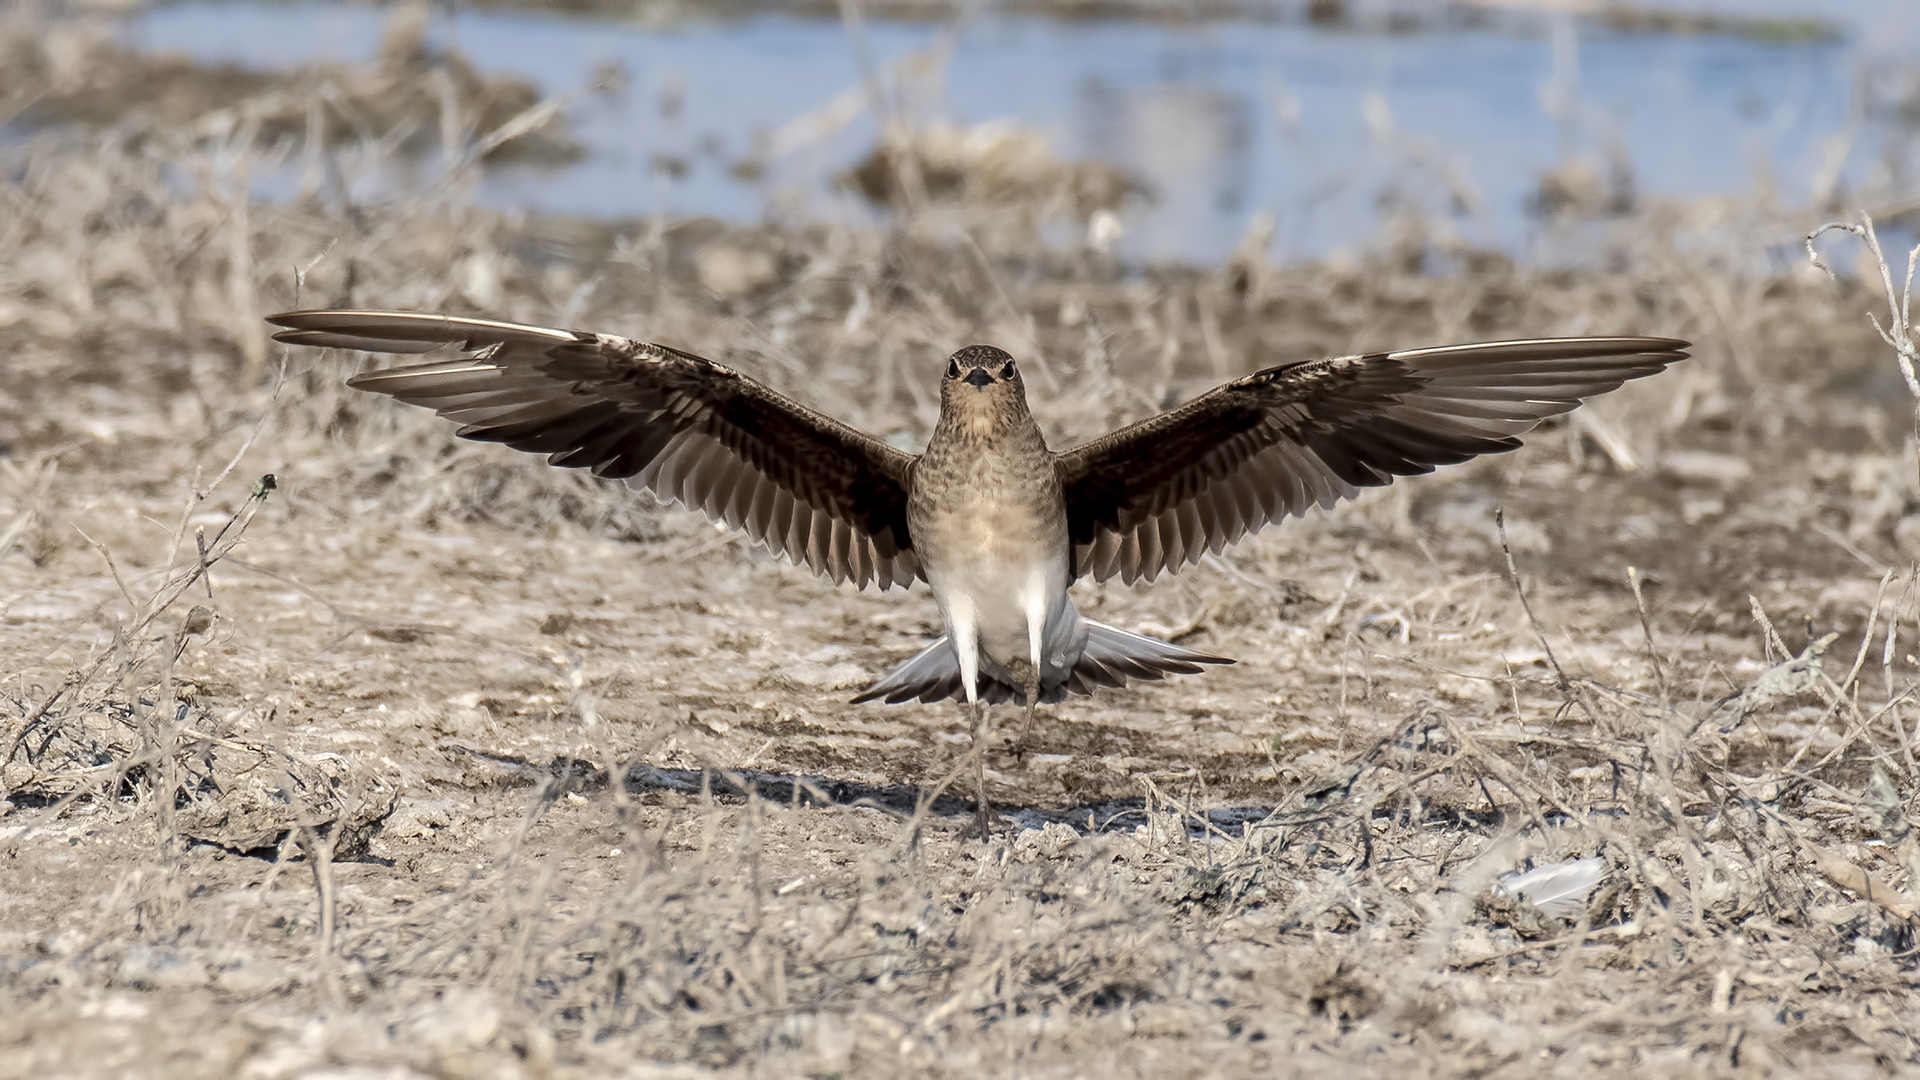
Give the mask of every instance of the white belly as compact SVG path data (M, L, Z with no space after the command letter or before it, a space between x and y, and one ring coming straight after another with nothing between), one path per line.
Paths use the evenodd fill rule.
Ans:
M971 636L984 656L1002 667L1012 662L1032 658L1035 624L1043 631L1051 616L1065 603L1064 566L1056 569L1041 562L1026 566L981 559L963 567L932 572L929 580L950 636L959 641Z
M942 435L940 428L917 466L907 518L922 569L934 593L969 698L981 675L1015 687L1023 683L1008 670L1038 661L1044 685L1065 679L1086 641L1087 631L1067 597L1070 548L1064 505L1054 467L1038 431L1028 419L1025 428L1003 433L998 446Z

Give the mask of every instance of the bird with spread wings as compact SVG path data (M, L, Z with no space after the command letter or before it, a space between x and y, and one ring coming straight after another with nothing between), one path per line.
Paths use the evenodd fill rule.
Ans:
M549 463L623 480L693 509L833 581L885 589L930 583L947 633L854 699L969 701L1046 701L1228 661L1082 618L1065 595L1078 578L1152 582L1279 520L1433 468L1515 448L1538 422L1685 358L1688 342L1655 337L1582 337L1506 341L1317 359L1276 366L1237 378L1170 411L1062 452L1048 448L1029 412L1015 359L990 345L964 348L946 364L940 420L923 455L914 455L814 411L727 367L667 346L612 335L441 315L312 309L270 316L283 343L388 353L459 352L461 356L358 374L349 385L428 408L460 425L457 435L548 456Z

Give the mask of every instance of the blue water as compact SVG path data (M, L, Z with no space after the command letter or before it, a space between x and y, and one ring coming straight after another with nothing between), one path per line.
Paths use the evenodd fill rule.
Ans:
M1842 179L1858 182L1904 146L1905 135L1860 110L1863 73L1920 63L1920 2L1767 0L1765 11L1831 17L1835 37L1783 44L1732 36L1617 33L1556 16L1498 17L1479 27L1416 33L1368 33L1289 22L1160 23L985 15L956 31L934 23L869 22L866 42L903 114L919 120L1010 121L1043 131L1061 156L1112 160L1146 180L1155 199L1127 213L1122 252L1136 258L1214 260L1231 250L1259 210L1277 216L1276 258L1358 248L1373 234L1383 200L1397 193L1447 217L1466 239L1528 255L1541 227L1527 209L1541 173L1573 154L1625 160L1640 198L1748 192L1765 172L1785 205L1803 203L1837 151ZM554 93L583 85L596 63L617 62L629 76L623 91L581 99L569 113L589 156L566 169L496 169L478 189L481 202L618 218L656 212L724 218L871 219L875 211L828 180L873 145L877 125L864 110L831 136L781 157L759 181L735 179L728 166L782 126L860 88L857 56L841 23L776 15L661 25L530 13L463 11L435 16L432 38L464 49L484 71L515 71ZM260 67L372 55L383 27L381 10L330 3L189 3L149 9L129 29L137 44ZM690 171L671 181L651 165L662 153L687 161ZM926 60L919 75L902 76L916 52ZM1720 3L1722 11L1760 9L1763 4Z

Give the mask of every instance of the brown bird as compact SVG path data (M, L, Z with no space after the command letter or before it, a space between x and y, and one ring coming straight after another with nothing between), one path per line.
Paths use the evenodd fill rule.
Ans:
M855 702L964 699L971 711L980 826L988 823L983 770L985 703L1023 700L1029 725L1036 704L1230 661L1086 619L1072 604L1067 589L1079 577L1151 582L1278 520L1435 467L1512 449L1541 420L1686 358L1687 341L1645 337L1590 337L1507 341L1311 360L1269 368L1232 381L1170 411L1064 452L1051 451L1029 411L1017 361L992 345L968 346L946 361L939 418L924 453L913 456L797 403L728 368L666 346L610 335L439 315L314 309L270 316L280 342L391 353L424 353L451 346L470 356L357 375L348 384L427 407L462 425L457 435L549 455L549 463L621 479L693 508L837 582L905 588L918 578L930 585L947 633L861 693Z

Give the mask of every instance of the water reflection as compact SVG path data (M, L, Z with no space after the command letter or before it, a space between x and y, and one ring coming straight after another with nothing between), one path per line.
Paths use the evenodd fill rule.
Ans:
M954 37L938 23L873 20L865 37L891 105L918 123L1008 121L1044 136L1057 155L1110 160L1144 181L1153 199L1128 211L1121 251L1133 257L1214 260L1233 248L1257 212L1277 215L1282 255L1322 254L1373 233L1383 200L1422 203L1474 241L1526 252L1547 175L1561 169L1569 193L1585 182L1570 166L1584 160L1603 187L1639 198L1747 190L1763 182L1787 205L1823 200L1873 181L1888 189L1913 175L1903 102L1869 103L1918 84L1920 7L1863 1L1814 6L1840 20L1841 36L1779 42L1731 35L1625 32L1570 19L1487 19L1423 33L1365 33L1303 21L1175 24L987 16ZM465 50L482 69L520 72L550 93L580 87L597 65L616 64L628 75L622 91L580 100L570 114L588 157L565 170L501 169L479 191L483 202L612 217L661 211L750 219L767 214L871 218L879 212L832 179L873 149L879 136L854 50L839 22L772 15L661 26L493 10L436 15L434 37ZM382 12L357 5L262 3L167 5L139 15L134 35L143 46L259 65L295 63L320 51L365 57L375 50Z
M1132 251L1147 258L1176 258L1192 253L1191 237L1215 231L1217 221L1245 217L1250 200L1254 175L1251 104L1246 96L1213 86L1169 81L1143 87L1121 88L1095 75L1081 81L1074 115L1079 144L1089 156L1127 166L1144 182L1152 210L1141 215Z

